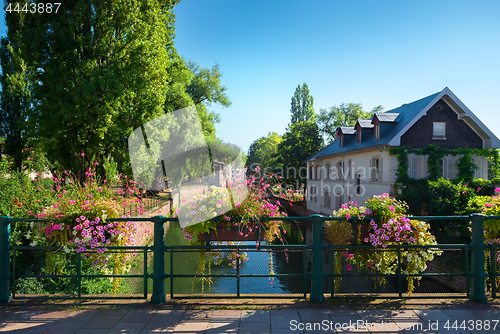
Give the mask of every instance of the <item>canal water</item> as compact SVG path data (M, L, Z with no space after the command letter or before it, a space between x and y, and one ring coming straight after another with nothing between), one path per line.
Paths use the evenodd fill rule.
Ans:
M244 245L255 245L255 242L241 242L241 251L247 253L248 261L241 263L240 275L250 274L257 275L263 275L270 274L271 269L277 274L302 274L305 266L306 273L311 271L311 255L309 251L305 255L300 251L294 251L290 249L285 252L275 251L271 253L267 250L244 250ZM301 294L304 290L304 281L302 276L285 276L272 279L268 277L240 277L240 294L245 295L256 294ZM205 282L200 278L183 277L173 279L173 290L175 295L192 294L199 294L224 295L237 293L237 278L213 277L211 283ZM373 278L365 276L348 276L342 278L339 288L339 292L364 293L394 293L398 291L396 278L389 278L386 284L378 284ZM211 259L198 251L174 251L172 265L169 251L165 253L165 271L168 275L172 267L174 275L190 275L201 274L200 266L200 259ZM189 242L185 237L178 222L170 222L165 225L165 245L189 246ZM294 245L304 244L304 240L310 245L312 231L308 229L299 229L296 223L291 223L286 226L288 240L285 244ZM442 293L454 295L456 291L430 278L423 278L418 285L415 292L426 293ZM204 274L221 275L237 275L236 270L226 262L219 265L211 264L209 274L207 261ZM330 269L329 253L325 250L324 257L323 272L329 273ZM324 279L324 293L331 292L330 280ZM167 295L171 292L171 280L165 279L165 291ZM310 278L306 277L305 289L310 293ZM151 255L148 262L149 273L152 273L153 264ZM152 281L148 279L148 293L152 293ZM343 270L343 274L352 274L354 270L350 272ZM402 291L406 291L405 285Z
M277 274L292 274L303 273L303 252L294 250L269 252L269 250L263 249L257 250L245 249L243 245L255 245L255 241L238 242L242 246L241 251L247 254L248 261L241 262L240 275L251 274L265 275L271 273L271 269ZM192 251L178 251L173 253L173 260L171 264L170 252L165 252L165 271L168 275L172 268L174 275L193 275L203 273L200 269L200 261L205 261L205 274L218 275L237 275L236 269L226 261L219 265L212 263L208 270L208 260L213 258L194 250ZM303 292L303 277L289 277L272 278L266 277L240 277L240 294L286 294ZM237 294L237 279L232 277L212 277L210 283L199 278L183 277L173 279L173 294ZM190 241L186 239L178 222L170 222L165 224L165 246L188 246ZM287 224L288 237L287 244L293 245L302 244L301 234L297 226L293 224ZM165 293L170 295L171 287L170 279L165 279ZM151 255L148 261L149 272L152 273L153 263ZM152 283L149 279L148 286L148 293L152 293ZM260 243L265 246L265 241Z

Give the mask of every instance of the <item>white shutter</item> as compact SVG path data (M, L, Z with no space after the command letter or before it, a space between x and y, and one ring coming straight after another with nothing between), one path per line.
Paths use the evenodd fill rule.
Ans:
M482 158L480 157L474 159L474 163L476 164L478 168L475 173L474 177L477 178L482 178Z
M383 182L383 177L382 179L383 171L383 160L384 159L380 158L377 160L379 161L378 174L378 182Z
M417 179L418 179L418 166L419 158L417 157L412 157L412 172L411 177Z
M369 177L370 181L373 181L374 180L372 167L374 160L375 159L370 159L369 164Z
M447 166L447 173L445 178L449 179L450 180L454 179L456 177L452 174L454 174L454 159L452 158L446 158Z

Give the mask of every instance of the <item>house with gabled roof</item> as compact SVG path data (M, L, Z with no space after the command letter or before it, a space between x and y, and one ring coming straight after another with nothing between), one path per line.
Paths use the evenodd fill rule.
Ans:
M477 149L500 148L500 141L458 98L447 86L442 91L386 112L377 112L368 120L358 120L354 127L337 127L335 141L306 160L308 173L307 208L317 213L330 214L344 203L350 201L356 201L362 204L364 200L378 194L387 193L394 194L394 185L396 181L397 157L388 153L390 148L396 146L406 146L417 149L425 147L431 144L448 149L466 148ZM428 176L427 165L427 157L409 154L409 176L415 178L424 178ZM459 157L447 156L440 161L440 174L447 179L454 179L458 174L456 163ZM478 167L475 178L488 178L488 164L486 158L477 156L473 161Z

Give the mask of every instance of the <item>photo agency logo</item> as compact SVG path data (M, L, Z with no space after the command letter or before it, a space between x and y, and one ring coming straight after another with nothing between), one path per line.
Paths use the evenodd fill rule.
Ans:
M158 117L135 129L128 139L130 160L134 178L138 186L146 190L159 191L165 187L165 180L168 180L169 187L179 189L176 195L176 208L181 228L212 219L233 209L235 204L243 201L248 196L248 188L244 168L244 163L239 149L236 145L216 143L207 144L196 109L192 107L187 107Z

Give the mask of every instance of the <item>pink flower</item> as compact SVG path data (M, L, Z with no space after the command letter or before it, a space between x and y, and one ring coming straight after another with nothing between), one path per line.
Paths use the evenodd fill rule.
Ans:
M352 270L352 268L350 264L347 264L346 267L347 270L350 271Z

